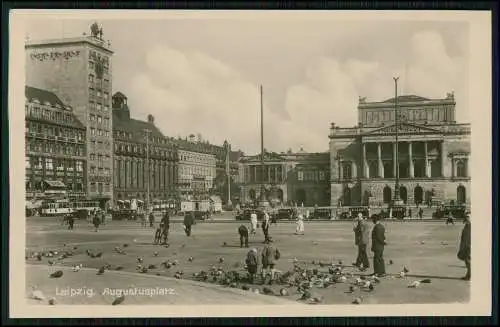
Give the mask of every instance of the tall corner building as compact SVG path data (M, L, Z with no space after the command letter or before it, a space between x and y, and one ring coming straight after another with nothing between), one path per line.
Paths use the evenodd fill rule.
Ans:
M33 41L28 41L25 45L26 75L26 85L46 90L55 94L65 103L71 103L76 116L86 128L87 184L85 188L89 199L98 200L102 208L113 202L113 146L111 96L112 92L112 69L111 60L113 53L108 42L102 39L102 32L95 23L91 28L91 36Z

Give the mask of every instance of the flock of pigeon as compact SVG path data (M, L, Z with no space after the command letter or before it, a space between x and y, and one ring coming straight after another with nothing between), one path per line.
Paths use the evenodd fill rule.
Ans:
M328 263L320 261L300 262L296 257L292 261L292 268L285 272L277 271L273 280L268 276L257 276L253 284L249 284L249 278L245 265L241 262L237 262L228 269L223 257L217 258L217 265L213 265L206 270L195 272L190 276L180 269L181 264L175 259L166 260L156 264L146 263L144 257L137 257L136 262L136 272L141 273L155 273L161 275L158 269L175 270L174 279L187 279L216 284L227 287L237 288L254 293L275 296L298 296L297 300L309 304L317 304L322 303L324 299L322 295L317 294L317 290L331 287L335 285L345 287L344 293L353 294L352 304L361 304L365 294L373 292L383 283L383 279L375 276L365 276L356 274L340 261L333 263ZM41 262L46 258L49 265L64 265L63 260L74 255L78 248L74 246L69 249L57 251L53 250L32 253L26 256L27 260L31 258ZM46 299L40 290L33 289L31 298L53 305L57 302L54 298ZM108 270L122 271L123 266L106 264L97 269L96 275L103 275ZM431 283L430 279L408 281L408 288L418 288L423 284ZM125 244L114 248L112 252L122 255L127 255L125 249L130 245ZM388 277L406 279L409 272L408 268L402 267L400 274ZM85 250L85 254L90 258L101 258L104 253ZM57 270L49 274L49 278L61 278L64 274L63 270ZM126 298L122 295L113 300L112 305L122 304ZM72 267L72 272L77 272L84 268L82 264L77 264ZM194 256L187 258L186 265L194 261ZM159 252L154 252L152 257L160 257ZM395 264L390 259L389 265ZM65 243L65 248L69 247Z

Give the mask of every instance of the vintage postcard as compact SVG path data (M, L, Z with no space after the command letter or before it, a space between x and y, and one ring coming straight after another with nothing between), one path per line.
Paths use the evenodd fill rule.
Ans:
M431 316L487 316L491 314L491 17L489 12L445 11L253 11L15 10L10 14L9 126L10 137L10 317L112 317Z

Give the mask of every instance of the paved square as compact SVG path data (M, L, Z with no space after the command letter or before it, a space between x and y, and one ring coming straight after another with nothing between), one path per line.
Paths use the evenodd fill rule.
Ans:
M180 293L184 292L187 300L180 296L145 301L149 303L196 303L200 304L279 303L282 298L301 303L295 286L288 288L290 295L273 301L273 296L255 296L244 291L216 285L204 286L194 283L191 289L186 281L168 279L181 269L184 273L183 278L192 280L192 274L213 266L241 270L248 249L239 247L237 229L241 222L209 222L195 224L191 238L186 236L178 218L172 221L168 248L152 244L153 230L149 228L140 228L140 222L110 221L97 232L85 221L77 221L74 231L69 231L62 227L58 219L40 218L28 218L27 223L27 252L70 249L76 246L75 254L50 267L41 267L54 258L28 259L27 286L34 285L55 288L75 287L82 283L95 288L135 286L153 287L169 285ZM459 279L465 274L465 266L456 257L462 223L447 226L442 222L399 222L385 221L387 243L385 254L388 277L382 279L373 292L356 291L348 294L349 283L335 284L327 288L313 288L310 292L324 296L322 304L350 304L355 297L363 297L363 304L446 303L467 302L469 298L469 283ZM351 222L305 222L305 235L294 235L295 223L279 222L277 226L271 226L270 233L282 254L276 268L283 271L293 268L292 259L296 258L306 266L323 270L327 269L312 264L312 260L335 263L342 261L344 265L350 266L356 255ZM77 274L69 269L61 279L48 279L48 272L57 270L57 265L70 267L77 264L93 269L91 274L85 268ZM157 268L151 269L146 274L139 274L136 269L138 256L144 259L144 265L154 264ZM250 236L250 246L262 250L263 235L260 229L256 236ZM92 299L82 297L68 303L110 303L110 298ZM418 288L408 288L409 282L429 277L433 283L422 285ZM108 264L113 267L102 276L96 276L97 268ZM395 277L404 265L411 271L405 279ZM178 260L178 265L167 269L160 264L166 260ZM129 244L124 255L113 252L114 247ZM85 254L86 250L103 253L102 258L91 258ZM215 290L211 296L200 296L207 288ZM347 267L346 271L352 271L355 275L364 274L351 267ZM271 285L277 294L282 285ZM118 265L124 267L120 272L111 270ZM264 285L248 285L263 291ZM144 303L136 299L127 304ZM229 289L233 293L227 293L221 289ZM250 302L250 298L257 298L256 302ZM225 262L218 263L221 256ZM195 260L189 261L191 255ZM369 252L370 261L373 255Z

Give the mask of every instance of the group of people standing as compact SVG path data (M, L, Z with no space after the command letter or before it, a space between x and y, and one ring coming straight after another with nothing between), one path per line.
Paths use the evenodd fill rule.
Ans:
M385 264L383 255L386 244L387 245L384 225L380 222L381 218L379 215L372 215L371 219L373 223L373 229L369 225L366 218L359 212L353 229L355 237L355 245L358 247L357 258L353 265L357 267L362 271L369 269L370 265L367 253L367 249L370 239L370 229L371 231L371 250L373 253L373 276L382 277L386 275ZM459 250L457 254L458 259L465 262L467 271L466 275L461 279L466 280L470 280L471 276L471 224L469 214L464 217L464 226L461 234Z

